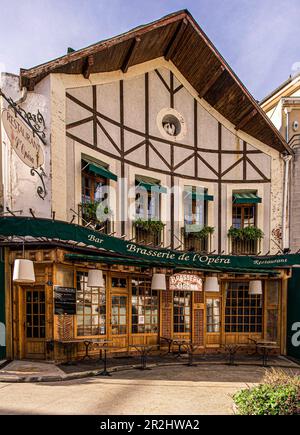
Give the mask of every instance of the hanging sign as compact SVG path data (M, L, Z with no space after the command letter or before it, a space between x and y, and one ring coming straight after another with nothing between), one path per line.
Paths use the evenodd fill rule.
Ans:
M44 164L44 153L38 137L15 113L12 109L4 109L2 113L2 121L3 125L12 147L22 162L31 168L36 169Z
M192 291L202 291L203 282L201 278L198 276L194 274L181 274L177 273L179 274L175 274L170 277L170 282L169 289L173 291L179 290Z

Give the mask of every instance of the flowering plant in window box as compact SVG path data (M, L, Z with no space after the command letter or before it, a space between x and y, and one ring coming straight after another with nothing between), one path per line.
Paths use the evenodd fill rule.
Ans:
M199 231L185 231L187 236L195 237L200 239L204 239L213 234L215 229L211 226L204 225Z
M140 228L140 229L154 233L158 233L162 231L165 225L162 221L153 219L148 219L138 218L132 223L134 224L136 228Z
M262 230L257 227L253 226L248 226L250 227L240 228L236 228L232 227L229 229L227 235L232 238L230 239L237 240L244 240L248 241L251 240L261 240L264 236L264 234Z

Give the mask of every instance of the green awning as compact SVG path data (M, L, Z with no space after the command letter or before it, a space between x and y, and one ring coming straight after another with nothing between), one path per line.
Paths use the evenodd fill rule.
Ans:
M80 254L74 254L66 253L64 256L65 260L77 262L94 262L108 264L120 264L136 266L141 267L154 267L161 264L159 260L154 261L152 260L145 260L133 258L115 257L102 256L98 255ZM237 274L267 274L273 276L279 275L279 272L273 270L267 269L259 269L259 268L250 270L248 269L239 268L239 269L228 270L229 272L233 272ZM170 262L167 266L172 268L175 270L183 270L206 271L212 271L204 267L199 268L195 267L181 267ZM215 272L221 272L222 269L215 268Z
M249 193L244 192L246 193L233 193L233 203L238 204L243 204L252 203L250 204L261 203L262 201L262 199L255 194L247 192Z
M91 172L98 175L102 176L102 177L116 181L117 181L118 177L107 169L102 166L98 164L89 163L86 169Z
M206 193L200 193L188 191L184 191L184 195L185 193L186 197L190 197L191 196L193 200L204 201L212 201L214 200L214 196L213 195L209 195Z
M167 188L166 188L162 186L158 183L147 177L136 177L136 180L138 183L136 187L141 187L147 190L147 191L151 191L161 193L167 193Z

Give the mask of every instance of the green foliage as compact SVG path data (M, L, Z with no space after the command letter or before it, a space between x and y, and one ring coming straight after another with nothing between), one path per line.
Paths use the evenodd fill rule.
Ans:
M214 233L214 227L204 225L202 229L200 231L196 232L191 232L190 234L200 239L204 239L210 235Z
M250 227L241 228L237 228L231 227L228 231L227 235L233 239L238 240L259 240L263 238L264 234L262 230L254 226L248 226Z
M82 214L83 218L87 221L100 221L97 217L97 209L101 203L99 202L88 202L84 203L81 203L80 205L82 209ZM103 212L107 217L108 219L111 212L109 208L110 207L104 207Z
M158 220L146 219L138 218L138 219L134 221L134 225L138 228L140 228L146 231L148 231L152 233L158 233L162 231L165 225L162 221Z
M242 390L234 395L233 399L237 409L238 414L243 415L292 415L300 413L300 378L295 376L289 376L284 373L274 369L265 379L263 384L250 388Z

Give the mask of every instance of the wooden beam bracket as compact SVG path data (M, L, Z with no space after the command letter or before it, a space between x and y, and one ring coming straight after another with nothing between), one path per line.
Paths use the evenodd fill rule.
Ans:
M184 18L180 23L176 29L172 38L164 54L165 60L169 61L177 47L187 27L188 22L186 18Z
M203 98L216 82L221 75L225 70L225 66L221 65L220 66L209 79L207 83L204 86L202 90L198 93L199 98Z
M238 123L235 127L235 130L239 130L243 128L258 112L257 113L257 109L254 109L240 119Z
M89 79L89 77L91 73L91 68L93 67L94 63L94 57L93 55L89 55L86 59L84 63L83 69L82 73L85 79Z
M122 72L125 73L127 72L129 67L133 64L134 59L138 46L141 41L141 39L140 37L137 37L133 38L132 42L125 57L124 61L121 67Z

